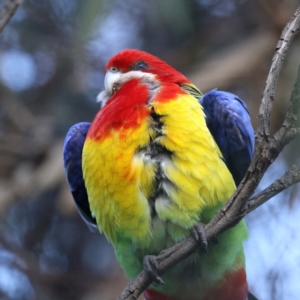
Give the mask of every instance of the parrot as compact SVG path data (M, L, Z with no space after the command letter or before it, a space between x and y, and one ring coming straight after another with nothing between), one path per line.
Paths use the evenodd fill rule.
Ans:
M96 98L102 104L92 123L82 122L71 127L66 135L63 152L65 173L70 190L80 215L90 228L98 228L113 245L117 259L128 277L133 279L144 269L156 280L144 292L145 300L246 300L248 293L243 245L248 236L248 231L244 220L219 235L215 242L204 246L206 251L196 252L160 276L155 272L155 255L179 242L195 231L196 224L207 224L230 197L243 178L251 162L254 150L254 133L246 104L236 95L215 89L203 95L187 77L157 57L138 49L125 49L113 56L105 66L104 90Z

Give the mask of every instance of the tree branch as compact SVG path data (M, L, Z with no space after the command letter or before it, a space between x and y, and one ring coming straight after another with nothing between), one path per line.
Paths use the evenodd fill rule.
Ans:
M8 0L3 8L1 9L0 14L0 34L15 13L17 9L21 3L22 0Z
M272 61L272 64L268 76L262 99L258 118L259 122L258 131L259 134L269 135L271 112L275 95L275 90L279 74L290 45L294 37L299 30L299 26L300 20L299 16L300 12L300 6L298 8L289 22L284 29L278 42L276 47L276 51Z
M268 187L247 202L245 210L242 215L243 217L251 212L274 196L296 183L300 182L300 169L299 167L294 165L291 169L287 171L284 175L273 183Z
M294 167L290 170L282 177L256 196L248 200L258 185L265 172L270 165L276 158L286 144L294 138L299 135L299 128L294 128L294 125L297 120L297 111L300 105L299 86L299 71L294 89L292 94L290 107L288 110L285 121L279 131L273 136L269 135L271 111L275 94L275 90L278 78L283 62L292 40L300 27L300 6L284 29L276 47L276 51L272 61L271 69L268 75L259 112L259 125L256 134L256 146L253 160L244 178L233 195L225 205L218 211L210 222L205 227L205 233L208 240L209 240L233 226L247 214L283 190L295 183L300 181L300 168ZM157 257L158 266L157 268L159 276L167 270L193 253L199 246L194 237L190 236L189 237L170 248L161 252ZM135 300L152 282L152 278L143 270L137 277L130 282L120 295L119 300Z
M295 128L295 125L298 120L300 107L300 64L297 72L297 76L293 91L291 96L290 105L287 112L285 119L282 126L274 136L275 140L283 140L286 144L290 142L290 140L294 138L299 135L299 132L300 128Z

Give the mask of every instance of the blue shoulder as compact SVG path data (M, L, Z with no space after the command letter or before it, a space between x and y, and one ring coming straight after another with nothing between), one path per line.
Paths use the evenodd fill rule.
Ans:
M64 167L66 178L75 203L77 207L79 213L83 219L87 224L91 228L97 228L96 221L92 215L90 210L87 193L83 177L82 168L82 152L88 130L89 130L91 123L86 122L82 122L74 125L69 130L65 138L63 151Z
M241 182L252 160L254 149L254 131L251 122L250 116L245 103L236 95L214 89L203 96L200 100L201 106L202 104L206 117L206 122L209 129L220 149L225 160L226 164L232 175L237 186Z

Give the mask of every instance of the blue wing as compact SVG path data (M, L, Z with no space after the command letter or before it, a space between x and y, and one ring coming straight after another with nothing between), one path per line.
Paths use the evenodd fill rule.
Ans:
M66 136L64 143L63 155L64 159L64 168L68 184L79 213L90 229L97 228L96 221L92 215L90 210L87 193L83 177L82 168L82 152L87 133L90 127L91 123L83 122L73 125L69 130Z
M249 114L246 104L236 95L214 89L203 96L200 100L205 112L207 125L211 133L219 147L224 157L226 164L232 175L237 186L241 182L252 160L254 149L254 133Z

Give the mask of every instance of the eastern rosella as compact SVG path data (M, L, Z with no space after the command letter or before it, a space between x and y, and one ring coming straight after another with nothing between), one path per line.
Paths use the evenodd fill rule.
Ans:
M228 200L243 177L250 163L253 154L254 136L248 112L243 101L233 94L213 90L202 97L201 93L187 78L170 66L156 57L142 51L129 49L121 52L110 59L106 66L105 89L97 98L104 104L92 123L80 123L73 126L68 132L64 147L64 163L67 179L79 212L88 225L98 227L113 245L118 260L128 276L133 279L143 268L143 256L148 255L155 255L185 238L198 221L208 223L216 211ZM243 245L248 233L245 223L241 221L234 227L221 234L218 238L218 244L209 244L207 253L201 254L195 253L164 274L162 278L166 285L151 285L144 293L146 300L190 300L194 299L209 300L243 300L247 298L247 286Z

